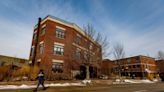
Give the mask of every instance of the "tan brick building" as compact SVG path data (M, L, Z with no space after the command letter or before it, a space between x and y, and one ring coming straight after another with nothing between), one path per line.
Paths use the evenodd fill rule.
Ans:
M98 59L94 60L94 57L91 64L90 65L90 72L91 77L97 77L97 74L100 69L99 70L99 65L96 61L101 61L102 57L101 52L101 46L97 43L92 40L93 39L88 39L85 35L84 31L78 26L76 24L68 22L64 20L48 15L48 16L41 20L39 24L34 27L34 30L32 42L30 57L30 63L35 65L39 65L42 68L46 70L44 71L60 74L65 74L74 77L78 74L85 76L84 58L85 59L86 58L88 50L87 49L87 45L90 45L91 53ZM35 54L35 50L36 48L36 52Z
M156 63L154 58L146 56L139 55L139 56L130 57L128 58L124 58L119 60L115 60L114 63L113 68L113 72L117 73L118 75L118 70L122 71L121 72L121 76L133 77L138 78L136 77L141 78L151 78L151 79L155 77L156 77L156 72L157 74L156 67Z
M0 55L0 66L11 65L15 67L22 67L24 65L28 65L28 61L29 60L20 58L8 56Z

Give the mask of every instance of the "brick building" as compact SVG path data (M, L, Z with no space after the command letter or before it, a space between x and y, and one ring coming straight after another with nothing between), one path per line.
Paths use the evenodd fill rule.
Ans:
M20 58L8 56L0 55L0 66L11 65L14 67L22 67L24 65L28 65L28 61L29 60Z
M130 57L128 58L124 58L119 60L115 60L114 62L113 69L116 74L118 74L119 69L121 73L121 76L133 77L144 78L151 78L151 79L155 77L156 77L156 63L154 58L146 56L139 55L139 56Z
M86 35L82 29L80 27L73 23L48 15L48 16L38 22L38 23L34 28L31 50L30 55L30 61L29 63L40 66L40 68L43 68L46 72L50 73L51 72L58 74L64 74L69 76L74 77L78 74L85 76L85 59L88 55L88 50L87 46L89 45L89 49L90 49L89 53L92 53L92 56L96 57L96 61L95 58L92 58L92 62L90 64L90 76L93 77L97 77L97 75L99 71L99 66L98 61L101 61L102 57L101 52L101 46L97 43L91 39L86 37Z
M104 75L108 76L108 77L112 76L112 71L113 65L113 61L108 59L104 59L101 64L101 74Z
M157 70L157 72L162 80L163 82L164 80L164 67L163 69L164 65L164 60L156 60Z

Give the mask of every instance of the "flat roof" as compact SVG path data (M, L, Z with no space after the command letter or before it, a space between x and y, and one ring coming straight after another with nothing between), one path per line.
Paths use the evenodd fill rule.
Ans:
M133 56L120 59L117 59L113 60L113 61L126 59L138 57L146 57L150 58L155 59L155 58L149 56L141 55L136 55L138 56Z

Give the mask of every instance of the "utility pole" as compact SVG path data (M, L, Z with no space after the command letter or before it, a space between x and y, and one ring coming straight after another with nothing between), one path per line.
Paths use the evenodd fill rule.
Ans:
M38 40L39 38L40 28L41 18L39 16L38 20L37 29L36 36L36 40L34 42L34 53L32 59L32 67L34 65L37 51Z

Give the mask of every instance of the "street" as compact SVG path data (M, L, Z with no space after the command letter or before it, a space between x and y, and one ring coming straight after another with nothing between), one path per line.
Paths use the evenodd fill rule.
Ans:
M93 85L82 87L52 87L48 88L45 90L39 89L38 92L164 92L164 83L155 83L151 84L121 84L105 85ZM33 92L33 89L26 89L22 90L22 89L20 90L0 90L0 92Z

